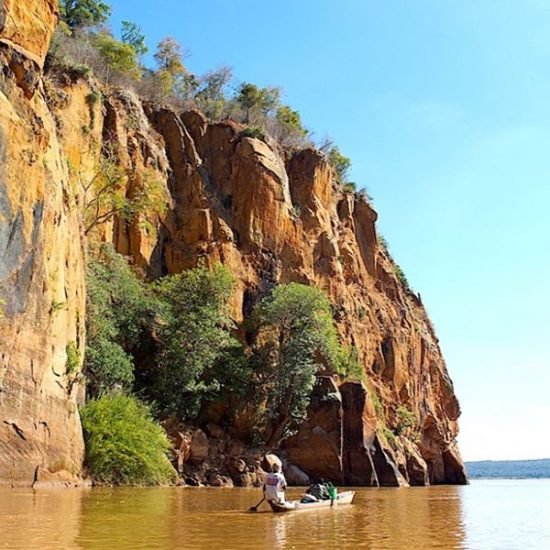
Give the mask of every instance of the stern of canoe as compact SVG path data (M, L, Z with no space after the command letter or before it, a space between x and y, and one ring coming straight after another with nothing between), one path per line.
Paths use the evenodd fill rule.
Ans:
M295 510L295 501L285 501L284 503L280 503L272 501L269 501L269 504L274 512L277 513L289 512L290 511Z

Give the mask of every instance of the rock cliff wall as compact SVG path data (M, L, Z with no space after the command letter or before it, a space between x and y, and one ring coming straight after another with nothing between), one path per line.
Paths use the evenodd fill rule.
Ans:
M96 84L67 78L43 78L40 71L55 17L55 2L45 0L3 1L0 22L0 50L4 67L0 98L1 163L0 184L0 278L5 314L1 329L2 347L0 378L0 480L14 483L53 478L75 479L81 470L82 443L76 403L84 390L67 351L84 349L84 276L85 248L80 225L82 202L79 183L92 179L101 149L108 142L118 143L118 161L129 173L125 192L133 194L145 176L157 178L166 185L167 209L128 224L119 219L102 228L102 235L152 277L193 267L200 261L226 264L239 282L232 304L234 320L241 324L258 300L277 283L294 281L319 286L331 297L342 342L355 347L367 375L366 384L320 379L306 424L280 451L292 467L343 483L366 485L376 482L373 467L382 485L465 482L464 471L455 441L460 410L431 324L419 298L401 283L392 259L376 236L376 210L362 197L342 192L324 155L309 149L290 155L273 143L241 135L242 127L230 121L211 123L198 111L178 113L144 104L130 92L98 90ZM403 409L415 415L414 426L401 426Z
M2 317L0 329L0 483L27 485L43 481L77 480L81 470L83 447L77 404L80 391L78 351L83 349L85 304L83 249L80 233L78 209L71 191L64 153L61 149L54 120L44 98L41 68L56 18L55 2L4 0L0 5L0 61L2 68L0 79L0 288L2 303Z

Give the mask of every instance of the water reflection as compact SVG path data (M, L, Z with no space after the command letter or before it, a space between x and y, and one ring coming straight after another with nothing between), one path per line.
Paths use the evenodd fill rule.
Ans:
M394 549L406 548L411 550L433 548L457 549L465 547L465 530L462 517L460 488L446 487L425 489L365 489L358 492L356 505L338 510L320 510L277 516L269 522L264 547L268 547L270 542L280 548L303 548L320 544L325 548L354 547Z
M157 544L159 548L170 548L170 545L163 546L164 541L169 542L169 535L174 518L172 500L173 490L169 489L109 489L93 490L85 495L82 502L79 534L77 538L78 547L92 550L109 548L114 546L131 547L134 540L134 547L140 547L148 541Z
M79 524L82 513L81 508L82 499L85 493L81 490L34 491L26 490L8 490L0 489L0 548L77 548L76 542L79 532Z
M359 489L354 506L275 515L264 504L257 514L245 513L250 506L256 504L260 496L258 490L192 489L121 489L28 491L0 489L0 548L21 549L83 549L194 549L355 548L426 550L434 547L449 550L465 548L550 548L550 527L541 528L537 519L543 516L550 521L550 507L539 504L550 500L550 484L503 486L487 483L466 487L445 487L398 489ZM521 541L514 540L514 533L522 532ZM299 496L298 489L290 493Z

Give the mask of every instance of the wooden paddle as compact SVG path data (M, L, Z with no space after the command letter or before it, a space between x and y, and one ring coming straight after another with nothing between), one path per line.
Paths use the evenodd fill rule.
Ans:
M260 501L259 501L257 505L250 507L249 511L252 512L257 512L258 507L262 504L265 499L265 497L264 495Z

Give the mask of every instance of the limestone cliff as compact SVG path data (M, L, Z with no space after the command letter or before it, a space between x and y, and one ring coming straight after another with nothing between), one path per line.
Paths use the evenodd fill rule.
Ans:
M83 249L80 235L78 211L70 188L65 158L58 139L54 119L44 99L41 68L56 18L56 2L6 0L0 4L0 61L2 65L0 103L0 282L2 304L2 317L0 335L0 482L13 484L76 479L81 471L83 447L77 404L79 392L77 364L71 370L66 351L83 349L85 304Z
M133 193L147 172L165 183L168 207L162 214L150 213L148 223L116 221L102 228L103 238L114 243L118 251L129 256L151 277L195 267L200 259L210 265L220 262L229 267L239 284L232 303L235 321L241 325L259 299L277 283L294 281L322 287L332 301L342 342L355 347L367 375L367 385L321 378L312 400L307 423L280 451L290 466L343 483L363 485L374 483L373 465L382 485L465 482L464 470L455 442L460 409L432 326L419 298L401 283L388 251L377 241L375 209L362 197L342 192L324 155L311 149L289 154L272 142L244 136L239 125L230 121L211 123L197 110L179 113L145 104L128 91L98 91L97 84L69 78L51 80L40 72L55 17L55 2L46 0L4 1L0 21L0 50L4 67L0 98L1 163L0 184L0 281L5 313L1 328L0 413L0 481L29 483L36 479L75 478L80 472L82 444L76 404L83 387L67 352L83 349L85 248L80 223L83 201L78 183L91 179L102 147L109 142L120 144L118 161L129 174L125 192ZM416 417L415 427L400 427L403 409Z

